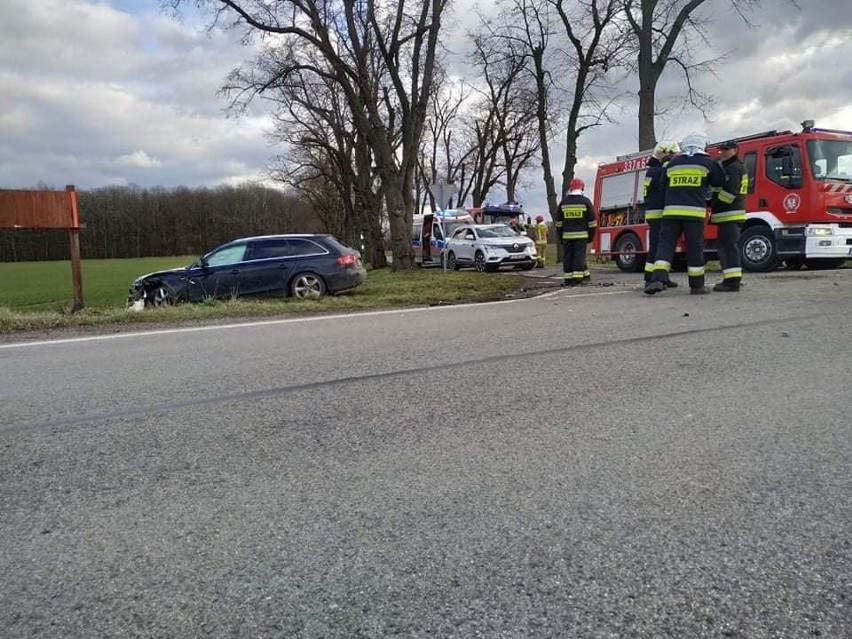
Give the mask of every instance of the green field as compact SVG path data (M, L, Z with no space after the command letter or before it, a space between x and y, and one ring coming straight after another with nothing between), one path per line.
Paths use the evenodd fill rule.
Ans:
M138 323L180 323L221 318L270 316L292 313L340 312L446 303L462 303L499 299L522 286L523 277L513 275L496 277L468 271L446 273L439 269L418 269L408 272L394 273L386 269L370 271L364 285L343 294L318 300L301 300L285 299L214 301L162 309L147 309L139 314L126 311L127 295L132 281L137 277L150 272L189 264L195 258L181 257L102 260L83 260L83 295L86 309L72 315L73 295L70 262L0 263L0 334L63 327Z
M42 262L0 263L0 306L17 310L60 310L73 305L73 294L70 261ZM93 260L84 260L82 265L83 295L86 306L90 308L124 308L131 283L137 277L149 272L188 265L194 258L190 257L168 257L160 258Z

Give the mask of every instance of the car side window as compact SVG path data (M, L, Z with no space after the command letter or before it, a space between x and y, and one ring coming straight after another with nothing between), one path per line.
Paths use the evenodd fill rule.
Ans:
M468 239L475 239L475 235L473 231L472 230L468 230L465 235L465 238Z
M287 239L271 239L254 242L251 244L251 248L247 255L247 259L252 260L257 260L284 257L291 254L289 243Z
M289 255L294 256L302 256L323 254L329 252L314 242L306 239L291 239L288 240L289 246Z
M215 251L206 257L206 262L208 266L224 266L238 263L243 261L247 248L247 244L238 244L225 247Z

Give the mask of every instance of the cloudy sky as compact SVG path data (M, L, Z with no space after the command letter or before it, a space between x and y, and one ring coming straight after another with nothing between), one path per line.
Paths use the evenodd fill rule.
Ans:
M226 100L216 93L228 71L250 57L250 51L238 43L238 33L205 29L206 17L188 14L180 22L160 12L158 0L0 0L0 188L32 188L41 183L55 188L74 183L80 190L108 185L173 186L210 186L265 179L264 168L274 151L265 137L268 122L263 103L236 120L225 115ZM797 129L803 119L814 119L822 127L852 130L852 4L847 0L798 0L798 7L788 0L763 0L763 8L750 16L752 27L746 26L724 0L708 0L709 8L719 11L706 35L713 48L706 55L728 54L728 61L713 75L700 78L701 89L717 97L718 105L709 122L693 112L676 112L658 123L658 137L677 138L696 128L704 128L714 140L771 129ZM579 175L590 182L598 162L636 149L636 104L628 100L612 115L618 122L600 127L581 140ZM539 176L534 176L520 198L529 213L545 208ZM668 76L659 98L666 107L683 103L677 75ZM473 0L455 0L458 16L470 16ZM557 156L555 170L561 171L562 158ZM489 199L502 200L498 192Z

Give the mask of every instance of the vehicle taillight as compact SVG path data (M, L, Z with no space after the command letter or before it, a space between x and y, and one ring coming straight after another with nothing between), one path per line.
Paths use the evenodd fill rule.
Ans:
M356 264L359 258L358 254L349 254L338 257L336 261L338 265L343 266L347 266Z

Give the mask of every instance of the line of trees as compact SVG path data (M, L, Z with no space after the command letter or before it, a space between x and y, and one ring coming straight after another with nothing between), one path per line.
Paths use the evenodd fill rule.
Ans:
M270 175L282 186L291 210L308 211L298 231L320 228L364 248L366 261L377 267L385 266L389 248L394 270L414 267L410 241L413 215L425 207L480 206L489 198L515 200L540 166L551 216L576 169L579 139L585 132L610 120L613 105L622 103L623 87L635 80L638 97L638 150L652 147L655 141L654 118L661 111L656 88L666 67L673 66L682 73L684 92L674 103L706 108L712 98L696 91L692 76L710 69L717 60L694 59L693 51L711 14L698 11L706 5L719 10L733 8L743 19L761 0L502 0L466 34L471 46L466 73L453 73L453 60L442 44L452 18L449 0L161 0L162 5L178 13L184 4L209 9L212 23L239 29L247 41L259 40L258 55L230 73L222 88L237 113L259 97L273 104L271 138L280 152L270 160ZM212 216L221 231L192 222L197 205L185 205L187 221L164 223L166 229L197 229L196 242L178 241L174 248L195 254L218 239L274 227L245 223L253 216L264 218L265 212L233 211L241 218L228 221L226 213ZM84 252L129 256L151 250L136 230L118 238L118 248L107 250L108 234L84 236ZM133 214L117 219L106 197L93 192L84 219L100 228L120 228ZM429 184L454 184L458 195L448 202L435 202ZM565 161L558 173L552 166L554 140L564 141ZM4 248L10 245L8 235L0 235Z
M377 247L387 225L395 270L413 266L410 239L412 215L425 206L480 205L501 186L508 201L531 179L531 169L540 164L551 216L561 194L574 175L579 139L584 132L607 121L626 81L638 80L638 149L650 148L655 140L654 118L658 110L657 85L670 64L682 73L685 88L677 103L705 108L711 99L695 90L692 76L712 68L714 60L693 59L694 42L706 42L702 27L712 14L699 12L705 4L747 15L761 0L503 0L466 35L472 46L465 81L454 76L448 53L441 45L453 18L448 0L196 0L190 4L211 10L214 24L224 23L263 43L256 57L233 72L223 88L237 111L261 96L275 105L273 139L282 149L272 166L275 177L320 208L344 208L348 220ZM566 152L559 185L551 164L553 140L562 138ZM435 202L429 184L451 183L458 189L455 201ZM177 11L189 0L162 0L164 5ZM382 267L385 252L377 250L367 260Z
M80 219L86 226L80 231L82 258L121 258L202 254L218 245L238 237L273 233L334 231L344 242L359 248L360 238L346 235L341 215L316 216L310 205L298 197L272 188L246 185L237 187L222 186L214 189L113 187L78 192ZM31 261L69 259L68 232L59 230L0 229L0 261Z

